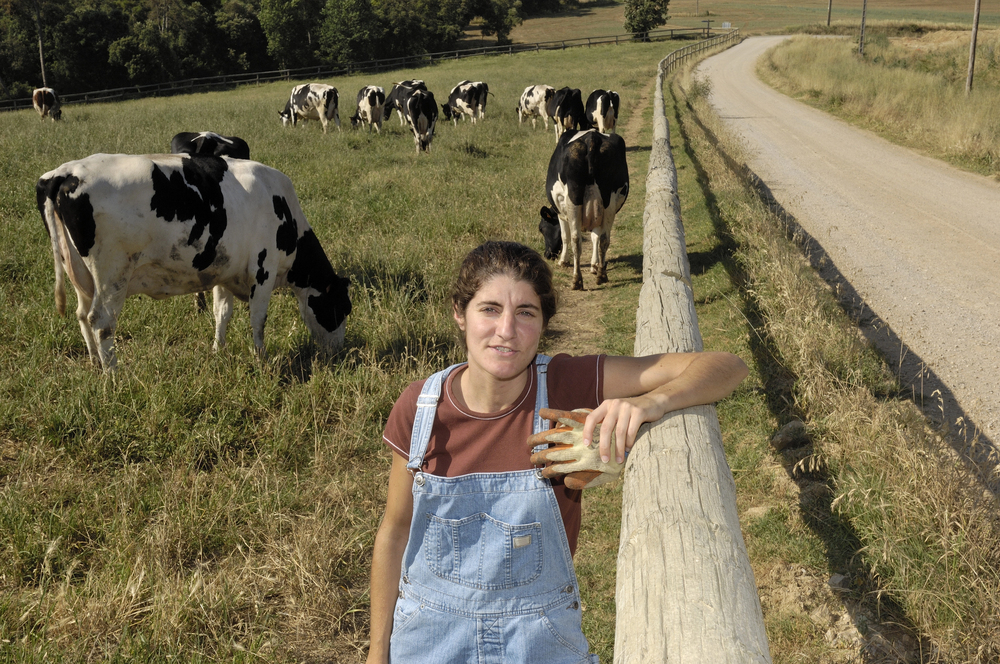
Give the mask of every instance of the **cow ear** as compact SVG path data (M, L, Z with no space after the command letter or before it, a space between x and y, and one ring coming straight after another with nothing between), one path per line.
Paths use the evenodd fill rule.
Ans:
M558 218L556 214L554 214L551 208L543 206L540 211L541 218L545 221L549 223L554 224L558 222Z

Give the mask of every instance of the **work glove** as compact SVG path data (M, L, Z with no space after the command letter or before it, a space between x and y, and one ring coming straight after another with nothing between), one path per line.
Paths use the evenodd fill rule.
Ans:
M559 422L556 427L530 436L527 441L531 449L540 445L551 444L547 448L533 453L530 460L535 465L545 464L541 476L551 479L564 476L564 485L571 489L592 488L612 481L620 475L624 465L612 459L607 462L602 461L599 450L599 429L595 429L592 445L585 445L583 439L583 427L590 409L580 409L568 411L543 408L538 412L542 418ZM613 433L610 449L614 449Z

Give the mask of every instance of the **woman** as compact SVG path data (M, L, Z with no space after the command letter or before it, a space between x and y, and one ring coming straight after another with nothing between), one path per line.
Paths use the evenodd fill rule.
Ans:
M579 591L572 564L580 523L580 492L541 478L530 463L526 438L548 427L537 414L540 408L593 408L582 430L587 443L599 426L599 452L606 462L613 454L620 463L633 444L639 427L671 411L716 401L728 395L748 373L743 361L729 353L689 353L639 357L536 357L539 341L556 308L550 268L536 251L513 242L486 242L466 256L453 289L453 313L467 348L468 361L408 386L389 415L384 438L394 452L385 513L375 541L371 585L371 642L368 663L542 662L546 664L596 662L582 633Z

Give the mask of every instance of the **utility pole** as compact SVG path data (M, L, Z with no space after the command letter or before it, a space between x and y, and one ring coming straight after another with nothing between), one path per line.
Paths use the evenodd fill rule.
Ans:
M981 0L976 0L975 5L973 25L971 39L969 62L967 80L965 92L966 96L970 96L972 88L974 72L978 27L980 12Z
M866 16L867 0L864 0L863 5L863 10L861 24L861 29L859 43L859 55L862 56L864 55L864 46L865 26Z
M831 23L832 7L832 0L829 0L828 5L827 27L830 27Z
M48 88L45 69L43 45L43 37L40 16L40 11L39 2L35 0L32 4L34 10L34 14L38 39L38 43L42 81L42 86Z

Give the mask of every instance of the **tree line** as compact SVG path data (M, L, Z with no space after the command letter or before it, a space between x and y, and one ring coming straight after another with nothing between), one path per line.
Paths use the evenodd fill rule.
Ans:
M495 36L499 44L508 43L511 30L528 15L557 10L576 0L0 0L0 96L10 98L25 97L44 83L64 94L206 76L360 61L450 50L473 20L485 37Z

